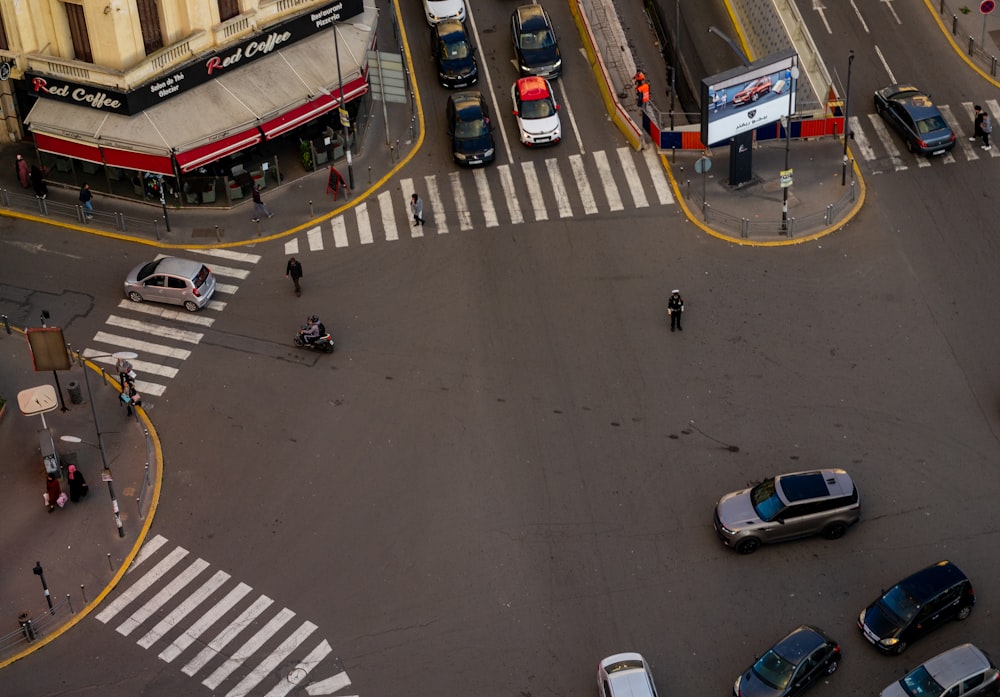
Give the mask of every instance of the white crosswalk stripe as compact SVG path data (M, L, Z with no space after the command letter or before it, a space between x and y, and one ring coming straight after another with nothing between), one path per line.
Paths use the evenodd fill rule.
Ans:
M323 251L324 246L321 227L316 226L307 231L307 241L310 252Z
M329 230L336 248L374 243L380 225L386 242L399 242L401 226L410 227L410 239L444 235L451 230L492 229L506 224L519 225L529 221L543 221L618 212L630 207L637 209L676 204L660 155L651 147L639 152L619 146L612 157L604 150L560 156L558 149L548 151L552 156L537 160L527 159L511 164L426 175L420 181L410 177L399 178L397 187L381 192L331 220ZM409 198L416 192L424 201L425 226L413 226ZM307 233L310 251L321 251L327 244L313 244L311 230ZM294 254L301 246L286 242L286 254ZM624 201L620 187L628 188L628 203Z
M875 114L868 114L870 124L883 144L888 154L894 170L899 171L909 169L902 161L900 157L900 152L896 146L888 129L879 115Z
M105 326L115 331L98 331L81 353L113 374L116 361L112 354L126 351L138 354L131 362L138 375L135 381L136 391L144 397L164 395L169 380L178 375L181 364L192 356L192 346L200 343L215 324L217 314L227 307L226 299L233 296L262 257L257 254L225 249L184 249L185 258L204 262L216 277L215 291L205 308L197 312L190 312L171 305L122 299L105 321ZM322 228L318 226L306 233L310 252L323 250ZM285 252L295 254L299 248L298 237L285 243Z
M166 645L157 657L169 664L186 655L181 673L198 680L213 692L230 697L284 697L297 687L306 694L332 694L352 684L340 665L324 663L334 652L326 638L315 638L320 627L308 620L291 623L297 614L288 607L278 607L271 598L262 594L253 597L251 585L235 581L225 570L211 570L209 562L199 558L186 566L180 564L190 553L180 546L170 547L163 536L156 535L144 545L125 578L132 580L128 587L120 586L115 596L95 617L123 636L141 636L135 643L144 650ZM202 638L210 629L235 615L206 642Z

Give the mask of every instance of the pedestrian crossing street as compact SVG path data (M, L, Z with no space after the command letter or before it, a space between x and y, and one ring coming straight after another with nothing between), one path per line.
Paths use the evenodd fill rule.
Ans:
M978 137L975 142L968 140L973 134L974 102L962 102L959 109L952 109L950 105L936 105L957 135L956 145L951 151L939 156L926 156L907 152L905 143L886 123L877 113L849 117L850 128L853 135L852 150L857 158L868 165L873 174L904 171L912 167L921 168L954 164L960 161L975 161L982 158L989 159L1000 157L1000 148L991 136L991 149L987 151L981 149L982 143ZM1000 102L994 98L981 103L995 123L1000 114Z
M312 638L318 626L307 620L294 624L295 612L285 607L275 611L273 600L264 594L255 595L251 586L231 578L224 570L211 571L209 562L199 558L190 562L189 551L179 546L171 547L165 537L157 535L144 544L116 591L117 595L100 610L95 619L134 640L140 648L157 650L161 661L178 665L182 673L199 681L215 694L236 697L258 696L283 697L304 684L307 695L331 695L351 685L348 675L336 665L336 657L324 663L333 651L327 640Z
M116 309L105 321L104 328L96 333L83 355L94 362L108 366L113 374L116 360L109 355L121 351L135 352L139 357L130 361L137 373L136 390L143 396L161 396L166 389L167 382L176 376L184 360L190 357L192 348L202 340L205 330L211 328L215 321L215 314L224 309L229 299L237 292L240 282L246 279L252 269L261 259L261 255L225 250L183 250L180 256L205 263L216 277L216 289L208 305L194 314L176 306L153 303L135 303L123 297Z
M638 153L627 147L620 147L612 151L598 150L589 153L547 158L542 162L528 161L466 171L453 171L428 175L418 179L401 178L397 189L383 191L329 221L329 227L317 226L305 232L304 242L297 235L285 243L285 255L323 251L331 242L335 248L371 244L377 241L397 241L402 237L417 238L432 234L437 235L530 222L564 219L601 213L668 205L675 202L659 156L651 146ZM414 191L424 199L425 226L414 228L409 203Z

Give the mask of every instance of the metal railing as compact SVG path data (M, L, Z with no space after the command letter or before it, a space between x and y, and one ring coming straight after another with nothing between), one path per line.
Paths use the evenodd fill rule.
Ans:
M64 610L68 610L70 615L75 614L69 594L65 599L54 603L51 609L46 608L34 615L27 611L20 614L17 619L20 628L0 637L0 657L9 656L26 647L44 638L48 629L54 625L59 627L67 621Z
M155 215L156 209L150 208L150 217L144 218L119 212L94 210L89 213L90 219L82 205L62 203L46 198L40 198L33 195L19 193L0 187L0 208L36 215L47 218L86 225L91 224L100 225L124 233L148 235L160 239L160 233L166 229L161 215Z
M954 8L945 0L940 0L939 7L939 15L954 37L959 45L964 47L968 55L994 78L998 77L998 58L996 54L987 50L985 46L986 33L985 28L985 15L983 20L984 24L978 42L973 35L966 33L967 29L959 29L959 14L971 14L967 5L960 3ZM965 26L968 27L968 22L964 22Z

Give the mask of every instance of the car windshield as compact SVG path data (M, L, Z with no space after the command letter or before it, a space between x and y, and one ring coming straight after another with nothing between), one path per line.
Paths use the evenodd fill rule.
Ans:
M916 614L920 607L916 600L899 585L897 585L884 595L881 601L882 606L892 614L896 616L901 623L909 622Z
M759 518L764 521L772 521L782 511L784 506L777 494L775 488L775 482L774 478L769 478L751 489L750 496L752 504Z
M546 29L533 32L527 32L520 35L520 48L527 50L534 50L552 47L555 45L555 41L550 32Z
M908 695L912 697L937 697L943 693L943 687L930 675L925 666L921 666L915 670L901 680L900 683Z
M467 58L470 52L468 45L465 41L460 41L450 42L441 42L441 53L447 60L461 60Z
M144 265L140 270L137 275L137 280L141 280L148 277L153 274L156 270L159 264L160 260L154 260Z
M540 119L549 117L555 114L555 108L551 100L545 99L537 100L522 102L521 115L522 119Z
M771 649L754 664L752 670L755 675L774 689L784 689L789 684L794 673L795 666L780 656Z
M947 129L947 126L940 115L936 115L931 117L917 121L916 123L916 127L919 134L927 134L936 131Z
M489 131L486 118L479 117L468 121L460 120L456 122L455 137L461 139L477 138L487 135Z

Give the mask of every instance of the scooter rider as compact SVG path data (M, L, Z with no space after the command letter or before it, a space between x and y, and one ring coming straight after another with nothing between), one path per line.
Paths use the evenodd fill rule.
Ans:
M307 318L307 323L306 327L300 330L300 334L306 344L311 344L321 335L320 328L319 316L313 315Z

